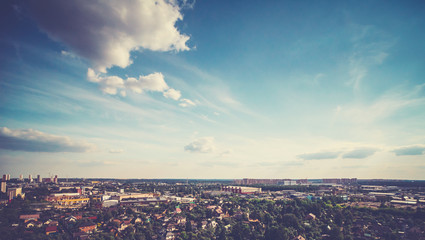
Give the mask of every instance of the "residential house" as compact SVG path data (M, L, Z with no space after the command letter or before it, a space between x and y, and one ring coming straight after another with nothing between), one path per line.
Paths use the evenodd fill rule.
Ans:
M52 234L57 233L58 229L57 230L57 226L47 226L45 231L46 235L48 235Z
M79 228L81 232L90 233L94 232L97 228L97 225L95 224L94 224L89 223L85 224L79 227Z

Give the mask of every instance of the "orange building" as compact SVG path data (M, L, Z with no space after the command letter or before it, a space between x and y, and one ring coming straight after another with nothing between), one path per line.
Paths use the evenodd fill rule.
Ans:
M90 224L86 225L79 227L80 231L83 232L87 233L91 233L97 229L97 225L95 224Z

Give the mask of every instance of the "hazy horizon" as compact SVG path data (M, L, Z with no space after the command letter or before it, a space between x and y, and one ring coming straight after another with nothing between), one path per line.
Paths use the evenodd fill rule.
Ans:
M193 179L287 178L292 179L349 178L422 180L425 175L425 5L422 1L332 1L320 2L274 1L167 1L161 0L127 1L17 1L7 0L0 3L1 20L0 59L0 169L13 177L33 175L88 178Z

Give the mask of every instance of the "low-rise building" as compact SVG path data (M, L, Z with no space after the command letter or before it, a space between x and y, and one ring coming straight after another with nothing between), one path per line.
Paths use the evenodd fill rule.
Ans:
M97 225L95 224L91 224L87 223L89 224L84 224L84 225L79 227L79 228L81 232L90 233L94 232L97 228Z
M250 187L238 186L223 186L222 189L222 191L235 193L244 194L252 194L261 193L261 188Z
M48 235L52 234L57 233L57 226L47 226L45 231L46 235Z

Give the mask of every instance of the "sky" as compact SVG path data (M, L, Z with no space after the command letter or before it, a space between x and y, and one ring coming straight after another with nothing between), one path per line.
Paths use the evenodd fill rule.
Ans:
M329 178L352 177L360 178L425 179L425 3L421 1L271 1L169 0L76 1L36 0L20 1L4 0L0 5L0 170L14 177L31 175L95 178L199 178L207 179L272 178Z

